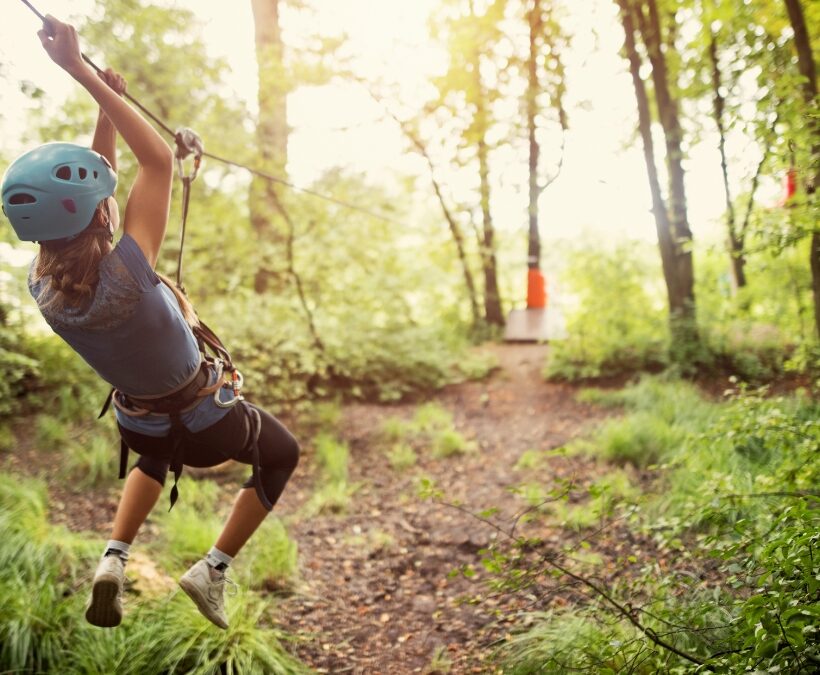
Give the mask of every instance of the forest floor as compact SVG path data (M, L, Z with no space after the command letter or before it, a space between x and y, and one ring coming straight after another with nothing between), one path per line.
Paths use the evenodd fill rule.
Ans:
M515 468L526 451L550 451L591 430L611 412L576 401L577 386L546 382L541 374L547 347L536 345L498 345L491 348L499 365L486 379L449 386L427 399L452 412L455 428L475 445L473 452L436 459L421 449L417 463L399 471L389 463L382 429L387 418L411 419L419 404L346 404L334 433L350 447L350 484L357 487L343 513L301 516L320 479L307 442L301 461L277 508L299 550L299 578L291 594L277 600L275 623L295 639L289 649L318 672L375 674L492 672L493 647L526 612L584 600L576 587L559 588L541 595L488 592L480 551L496 539L498 530L470 514L497 507L491 521L508 529L529 504L511 489L531 481L548 487L571 480L570 502L583 503L586 486L608 468L585 456L550 455L538 468ZM53 518L75 530L91 530L107 537L119 488L80 492L55 478L49 482ZM651 544L615 522L595 542L595 552L604 560L595 573L607 582L620 574L625 553L655 555ZM520 527L556 548L584 537L576 531L565 530L545 516ZM31 448L6 457L1 468L49 476L54 460ZM431 479L444 496L433 501L418 495L420 477ZM449 573L467 564L477 572L470 578ZM233 484L225 486L228 500ZM468 601L482 595L481 603Z
M441 502L457 503L476 514L489 508L500 509L492 520L507 526L528 505L509 490L528 480L550 483L573 478L585 484L595 471L594 462L580 457L553 457L548 469L536 477L514 467L525 451L555 449L588 430L604 415L599 409L576 402L574 386L545 382L541 373L546 357L545 345L503 345L492 348L499 366L488 379L449 386L433 399L453 414L456 429L476 444L476 452L438 459L420 452L417 465L399 472L390 467L381 430L386 418L410 419L418 406L411 404L390 405L357 404L345 406L339 432L351 447L351 483L361 483L345 514L296 522L289 530L299 543L306 594L296 594L281 605L283 627L292 633L317 636L296 649L300 657L322 672L378 673L449 672L486 672L492 643L505 634L505 623L494 620L497 609L511 621L522 603L519 598L493 598L476 605L467 599L484 591L479 552L493 541L497 531L468 513ZM418 496L418 477L425 476L444 494L440 501L426 500ZM286 499L294 506L310 496L310 477L306 488L297 479L295 493ZM463 565L475 565L476 576L449 575Z

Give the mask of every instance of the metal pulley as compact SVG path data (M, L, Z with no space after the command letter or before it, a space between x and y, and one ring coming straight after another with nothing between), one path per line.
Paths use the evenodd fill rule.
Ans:
M200 136L190 128L182 127L175 132L176 151L175 155L179 174L183 181L191 182L196 178L204 151L204 144ZM183 160L193 154L193 167L191 173L186 175L184 171Z

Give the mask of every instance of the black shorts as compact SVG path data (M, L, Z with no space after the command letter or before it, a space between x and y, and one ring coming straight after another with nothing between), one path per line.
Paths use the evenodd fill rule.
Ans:
M261 484L272 505L276 503L290 476L298 464L299 446L295 438L281 422L265 411L246 402L240 402L229 409L226 415L210 427L197 432L186 431L182 441L183 454L182 459L183 465L194 467L212 467L232 459L252 466L253 460L248 441L247 412L242 408L249 405L260 414L261 428L258 441ZM170 436L159 437L149 436L126 429L118 424L120 435L129 448L138 453L140 457L135 466L147 475L164 485L173 452L173 443ZM254 486L252 475L242 486L246 488Z

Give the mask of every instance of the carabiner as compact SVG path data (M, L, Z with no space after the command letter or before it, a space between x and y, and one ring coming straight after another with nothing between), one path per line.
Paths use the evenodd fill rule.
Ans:
M181 127L177 130L175 135L176 149L175 157L176 157L179 174L182 179L191 182L196 178L201 163L201 159L204 152L204 144L200 136L190 128ZM186 176L183 169L183 160L190 155L193 155L193 168L191 174Z

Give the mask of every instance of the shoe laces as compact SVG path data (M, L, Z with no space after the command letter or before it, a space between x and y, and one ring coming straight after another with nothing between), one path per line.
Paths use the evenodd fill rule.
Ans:
M231 597L238 595L238 584L223 572L221 576L211 581L216 585L222 586L225 594Z

